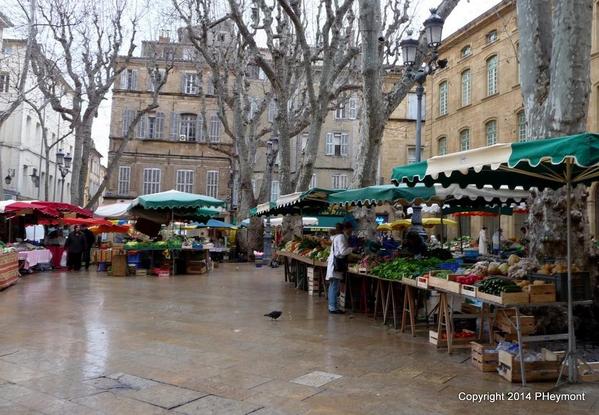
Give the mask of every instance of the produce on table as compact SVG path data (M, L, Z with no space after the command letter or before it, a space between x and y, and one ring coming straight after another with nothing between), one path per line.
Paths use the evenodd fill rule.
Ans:
M466 275L459 275L455 276L454 280L459 283L462 284L469 285L473 285L482 280L484 277L479 275L473 274L470 274Z
M396 259L388 262L382 263L373 268L370 273L377 276L388 279L393 279L400 280L403 276L413 278L433 269L439 265L442 261L438 258L418 259L396 258Z
M451 274L450 271L440 270L438 271L432 271L430 272L430 276L432 276L436 278L447 280L450 274Z
M490 277L481 281L476 284L480 292L497 296L500 296L502 292L510 293L511 292L520 292L523 290L519 286L512 281L506 279L494 277Z
M509 278L518 279L523 279L527 275L531 274L538 268L538 264L536 259L530 258L523 258L509 266L508 272L507 274Z
M511 254L508 259L508 265L511 266L516 264L519 263L521 258L518 256L514 254Z
M427 251L427 256L430 257L438 258L442 260L449 260L453 259L453 256L449 250L440 248L434 248L436 249L431 249Z
M564 273L567 273L567 264L563 262L558 262L554 264L544 264L539 270L540 274L548 275L552 275ZM574 263L572 267L572 272L581 272L581 269Z

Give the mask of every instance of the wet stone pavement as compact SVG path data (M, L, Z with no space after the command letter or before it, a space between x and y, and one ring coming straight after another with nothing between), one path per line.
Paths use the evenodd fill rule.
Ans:
M599 413L599 385L570 386L568 391L586 391L584 401L557 403L545 401L502 402L477 404L459 400L460 392L477 394L514 391L533 392L549 390L551 384L535 384L525 388L507 383L494 374L483 374L470 367L466 352L448 355L429 346L424 336L414 338L382 326L381 322L362 315L328 315L324 298L311 297L283 282L282 269L256 269L250 265L225 264L208 276L180 276L164 279L149 277L114 278L94 273L43 273L26 276L18 284L0 293L0 414L258 414L480 414L595 414ZM272 310L284 310L279 321L271 321L262 315Z

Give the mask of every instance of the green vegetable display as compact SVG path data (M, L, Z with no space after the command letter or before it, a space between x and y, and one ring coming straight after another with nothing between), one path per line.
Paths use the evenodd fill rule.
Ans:
M522 292L521 288L512 281L500 278L488 278L483 280L476 284L479 290L484 293L493 295L500 296L502 292L510 293L511 292Z
M395 260L379 264L370 271L370 273L376 276L387 279L399 280L403 277L413 278L433 269L439 265L442 261L438 258L418 259L395 258Z

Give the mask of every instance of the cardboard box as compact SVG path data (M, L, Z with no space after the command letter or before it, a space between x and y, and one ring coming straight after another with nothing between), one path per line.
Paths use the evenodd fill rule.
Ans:
M127 255L117 255L113 254L111 264L111 275L114 277L123 277L127 276Z

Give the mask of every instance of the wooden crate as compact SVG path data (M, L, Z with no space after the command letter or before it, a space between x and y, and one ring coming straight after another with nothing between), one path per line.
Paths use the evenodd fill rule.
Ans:
M498 343L503 342L517 342L517 336L516 334L506 333L496 330L493 333L493 337L494 341Z
M127 267L128 269L127 260L127 255L117 255L113 254L111 264L111 275L114 277L123 277L127 276Z
M462 284L461 287L461 294L465 296L474 298L477 297L478 289L479 288L474 285Z
M583 382L599 382L599 362L589 362L585 365L581 364L578 365L579 380Z
M541 353L543 357L543 360L550 361L559 361L561 362L565 356L566 352L564 351L552 351L545 348L541 348Z
M496 372L498 364L498 353L494 351L493 347L488 345L484 345L476 342L471 342L471 364L478 369L483 372Z
M516 334L516 330L515 326L516 322L515 310L511 309L505 309L501 310L498 310L495 321L495 327L505 333L512 334ZM522 335L528 335L534 333L536 329L535 317L521 314L520 317L520 326Z
M434 330L429 330L429 343L436 345L438 347L447 347L447 339L439 338L439 333ZM476 333L472 331L468 330L463 330L472 334L472 337L464 338L454 338L452 343L455 347L455 345L468 345L472 340L476 338Z
M307 267L308 289L308 295L314 296L319 294L320 283L320 279L318 278L318 274L315 273L315 269L312 267Z
M528 293L524 291L520 292L510 293L502 292L501 296L497 296L485 293L478 291L476 297L482 300L506 305L515 304L529 304L529 297Z
M556 301L556 288L555 284L551 283L547 283L543 284L538 284L536 285L532 284L525 287L525 291L529 293L529 299L530 303L540 304L541 303L550 303Z
M428 277L424 276L420 276L422 277L417 277L417 287L419 288L428 289L429 285L428 284Z
M561 365L561 363L557 361L536 361L534 362L525 362L524 365L526 380L527 382L544 381L554 381L558 378ZM500 349L498 358L499 357L498 373L505 379L511 382L521 382L521 371L519 359L514 355Z
M418 287L418 283L417 279L413 279L408 277L405 277L400 280L403 284L414 287Z
M467 314L480 314L481 310L481 308L473 304L467 303L462 303L460 307L461 312Z
M453 292L459 294L461 290L461 284L451 280L451 275L448 276L448 279L438 278L432 274L429 276L428 285L429 287L438 288L442 289L446 291Z

